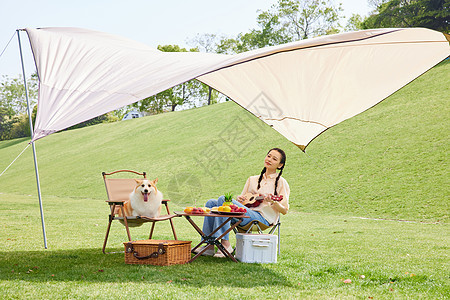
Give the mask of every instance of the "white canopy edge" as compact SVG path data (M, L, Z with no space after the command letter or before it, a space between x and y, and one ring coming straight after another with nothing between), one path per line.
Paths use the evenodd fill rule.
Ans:
M327 129L374 106L413 80L450 55L449 42L444 34L427 29L414 28L410 29L394 29L363 31L326 37L293 43L261 59L256 59L242 64L238 64L197 78L225 94L253 113L303 150L314 138Z
M269 125L303 150L321 132L375 105L450 55L449 42L443 33L421 28L368 30L327 36L276 46L259 49L235 55L225 55L187 52L168 53L159 51L140 43L104 33L76 28L45 28L41 29L27 29L40 81L38 108L33 141L81 122L140 100L192 79L196 78L226 95Z

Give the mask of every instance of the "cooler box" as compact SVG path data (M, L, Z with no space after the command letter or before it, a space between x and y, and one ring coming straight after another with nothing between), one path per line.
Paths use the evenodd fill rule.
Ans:
M236 233L236 253L235 258L241 262L250 263L277 263L277 250L278 236L274 235L264 234L250 234Z

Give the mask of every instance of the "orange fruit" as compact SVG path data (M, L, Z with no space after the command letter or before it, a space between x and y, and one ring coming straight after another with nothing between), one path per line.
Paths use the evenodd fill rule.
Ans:
M184 210L185 213L192 213L193 207L186 207Z
M221 206L219 208L218 206L218 211L224 211L223 208L225 207Z

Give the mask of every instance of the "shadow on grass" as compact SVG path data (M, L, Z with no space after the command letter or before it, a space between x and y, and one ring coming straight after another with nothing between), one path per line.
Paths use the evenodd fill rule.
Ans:
M30 137L27 137L23 138L17 138L15 139L2 141L0 144L0 149L2 149L19 144L25 141L29 141L30 139Z
M168 283L195 287L220 286L247 287L250 281L253 287L258 286L288 286L292 285L286 277L280 274L269 265L260 264L235 263L230 260L210 257L200 257L194 262L189 264L168 266L138 265L129 265L124 263L124 253L103 254L100 249L72 249L74 250L38 251L0 252L0 280L5 281L19 280L33 282L56 282L60 281L67 282L73 281L80 282L101 282L120 283L124 282L143 283ZM123 249L114 249L118 252Z

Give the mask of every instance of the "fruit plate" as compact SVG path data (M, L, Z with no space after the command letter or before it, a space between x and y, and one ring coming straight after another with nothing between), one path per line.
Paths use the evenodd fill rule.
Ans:
M226 215L241 215L247 213L245 212L233 212L217 211L211 211L211 213L214 213Z

